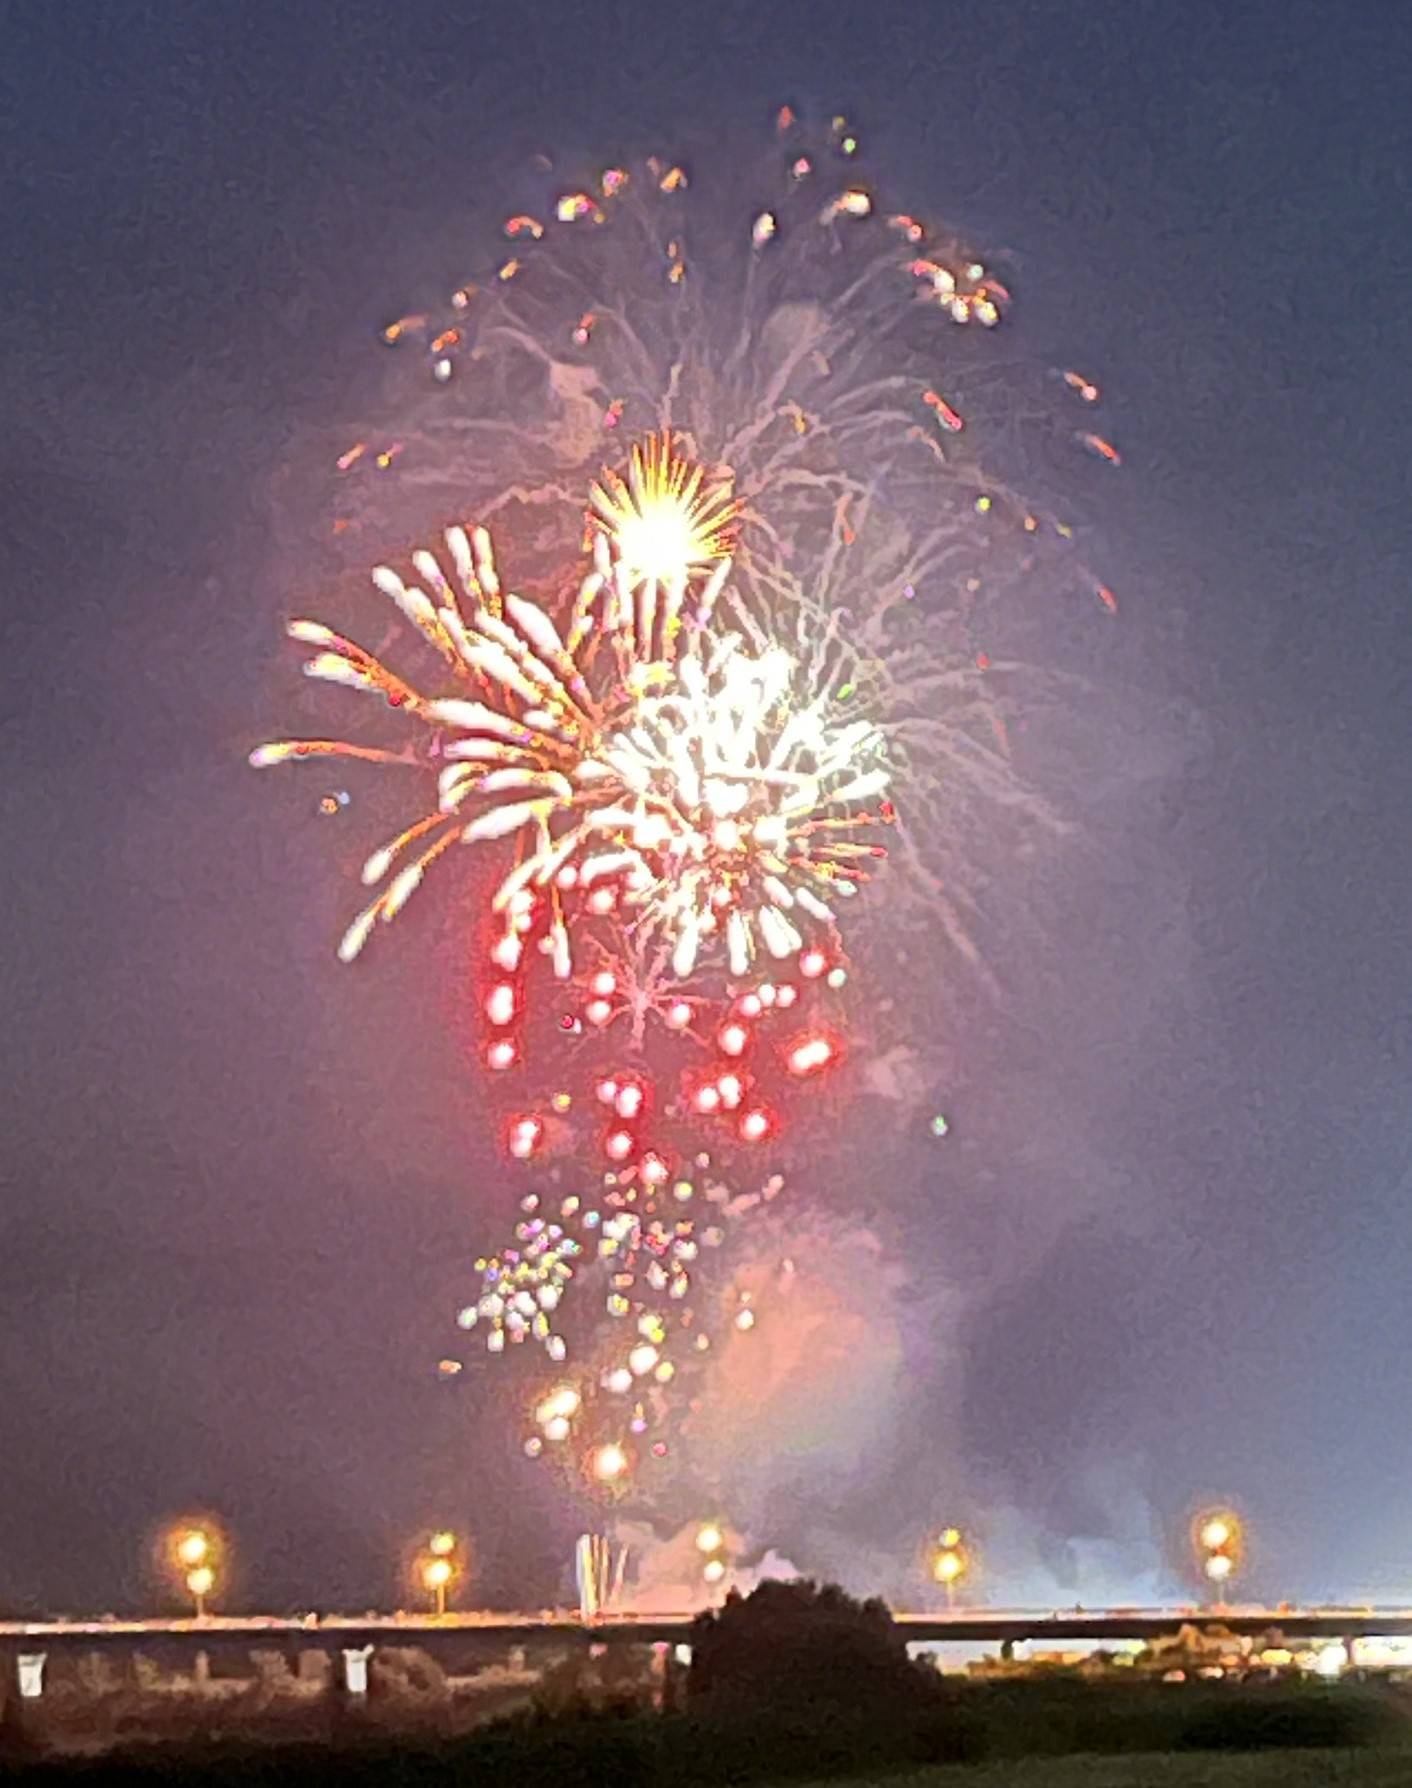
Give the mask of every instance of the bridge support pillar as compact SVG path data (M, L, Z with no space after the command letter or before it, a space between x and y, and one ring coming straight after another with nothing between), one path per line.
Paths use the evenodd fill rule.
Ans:
M42 1697L44 1676L47 1654L42 1652L34 1653L20 1652L17 1658L17 1672L19 1692L22 1699L37 1699Z
M369 1644L358 1648L343 1648L341 1655L342 1660L344 1689L349 1695L363 1697L368 1691L369 1662L374 1650L373 1645Z

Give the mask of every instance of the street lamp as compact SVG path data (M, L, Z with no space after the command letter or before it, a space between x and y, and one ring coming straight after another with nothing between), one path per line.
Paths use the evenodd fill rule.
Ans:
M695 1548L702 1557L702 1577L705 1583L713 1588L724 1580L729 1568L727 1535L719 1522L707 1521L700 1526L695 1537Z
M210 1551L210 1541L205 1531L194 1529L181 1534L176 1542L175 1551L179 1563L189 1569L196 1569L206 1564Z
M932 1556L932 1574L934 1581L945 1588L949 1608L954 1608L957 1585L969 1569L969 1559L960 1529L947 1526L939 1536Z
M416 1572L422 1588L431 1596L436 1617L444 1617L447 1611L447 1597L460 1572L460 1541L451 1530L436 1530L428 1539L424 1550L417 1560Z
M179 1523L169 1531L166 1547L170 1567L193 1601L195 1617L199 1620L206 1616L208 1599L217 1586L219 1566L223 1549L219 1532L210 1524Z
M207 1565L200 1565L189 1571L185 1579L186 1586L193 1598L195 1615L198 1620L203 1619L206 1611L205 1605L206 1599L214 1588L215 1576L211 1567Z
M1214 1509L1200 1514L1193 1523L1193 1539L1195 1552L1203 1575L1219 1592L1229 1582L1240 1562L1243 1549L1243 1527L1237 1516L1227 1509Z
M439 1618L446 1614L447 1602L447 1592L453 1577L453 1566L448 1558L427 1558L422 1567L422 1583L434 1598L434 1611Z

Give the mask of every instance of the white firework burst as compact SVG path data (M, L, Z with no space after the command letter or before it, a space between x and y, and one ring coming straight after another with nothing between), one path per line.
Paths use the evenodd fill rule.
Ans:
M381 565L372 578L442 658L453 692L427 696L350 640L311 620L292 621L290 636L314 648L306 674L381 695L431 729L438 803L366 860L362 879L380 890L347 929L338 953L353 960L376 923L394 918L434 862L454 844L515 838L518 856L494 896L495 911L510 915L524 895L545 892L554 905L549 945L558 976L573 974L572 914L583 901L611 896L640 947L667 941L675 975L689 977L705 951L722 946L732 974L743 977L760 950L779 960L798 952L810 926L831 924L837 900L853 895L881 847L858 836L882 818L865 807L888 787L881 734L868 720L834 724L830 691L801 688L801 670L789 652L710 625L731 574L728 526L734 511L728 487L711 483L663 437L633 451L631 476L595 487L593 560L562 628L542 606L502 589L488 533L454 527L445 534L447 564L427 550L412 555L419 586ZM320 738L262 744L250 756L255 767L331 755L406 762L396 754Z

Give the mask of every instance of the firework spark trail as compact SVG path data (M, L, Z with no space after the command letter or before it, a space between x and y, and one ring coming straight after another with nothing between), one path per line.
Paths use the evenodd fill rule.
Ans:
M351 961L459 842L502 855L483 1000L486 1070L518 1095L503 1128L510 1157L537 1168L557 1153L584 1176L584 1190L524 1193L512 1245L475 1263L480 1289L461 1317L495 1351L533 1339L561 1366L570 1350L561 1307L572 1283L598 1274L620 1333L585 1349L591 1366L539 1398L530 1448L593 1431L602 1485L627 1475L632 1436L670 1426L673 1379L710 1341L694 1265L745 1208L780 1191L777 1174L742 1198L726 1161L777 1136L784 1090L832 1071L842 1056L842 1019L819 1002L846 978L839 917L870 879L897 780L907 823L896 827L927 911L975 961L974 923L994 876L979 828L1057 826L1060 818L1015 771L1007 726L1013 630L996 616L1034 583L1117 602L1072 553L1073 524L1026 501L982 463L988 352L1012 302L1008 288L955 237L884 209L840 164L857 145L842 131L823 155L805 151L785 125L776 204L725 227L695 224L684 170L664 160L613 170L505 223L505 254L453 296L447 315L411 314L383 330L388 345L426 358L427 394L395 441L366 426L336 457L347 530L398 539L422 515L441 540L373 570L373 582L427 649L420 686L321 622L292 622L310 677L374 694L415 723L417 740L399 752L324 738L273 742L250 754L255 765L343 756L418 770L436 801L366 859L362 879L378 891L347 929L339 953ZM1120 457L1107 438L1081 427L1098 387L1069 371L1050 434L1111 468ZM519 1092L532 1029L558 1001L557 1028L534 1049L559 1091ZM505 587L490 527L508 537L528 595ZM591 1066L568 1091L561 1052L586 1046Z

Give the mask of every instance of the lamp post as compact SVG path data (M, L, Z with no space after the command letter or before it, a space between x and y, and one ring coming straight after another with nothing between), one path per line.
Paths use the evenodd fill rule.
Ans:
M722 1583L728 1572L729 1565L727 1536L721 1524L715 1521L709 1521L702 1524L696 1534L695 1543L696 1549L703 1559L702 1570L703 1581L712 1588Z
M201 1565L188 1572L185 1579L186 1586L193 1598L195 1615L198 1620L205 1618L206 1608L206 1599L214 1588L215 1580L214 1573L210 1566Z
M422 1570L423 1586L433 1595L434 1611L438 1617L444 1617L447 1609L447 1591L453 1577L453 1566L448 1558L432 1558L425 1561Z
M200 1620L206 1617L208 1599L216 1588L222 1543L218 1532L209 1524L180 1523L170 1531L167 1548L170 1564L193 1603L195 1618Z
M957 1585L969 1569L969 1559L961 1531L954 1526L942 1530L933 1552L932 1563L933 1580L945 1588L949 1609L954 1609Z
M1239 1566L1243 1550L1243 1526L1237 1516L1228 1509L1214 1509L1199 1515L1193 1523L1193 1539L1195 1552L1203 1574L1216 1593L1216 1606L1221 1605L1221 1594Z
M448 1593L461 1573L460 1542L451 1530L438 1530L430 1536L417 1562L416 1572L422 1588L432 1597L434 1612L439 1619L446 1615Z

